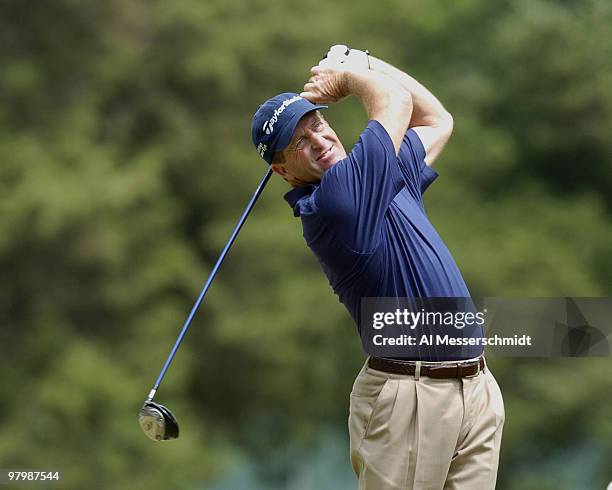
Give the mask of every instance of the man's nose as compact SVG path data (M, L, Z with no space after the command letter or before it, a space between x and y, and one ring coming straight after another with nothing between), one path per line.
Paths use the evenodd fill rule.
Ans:
M321 133L314 133L310 135L310 137L311 145L313 149L322 149L324 148L326 143L325 139Z

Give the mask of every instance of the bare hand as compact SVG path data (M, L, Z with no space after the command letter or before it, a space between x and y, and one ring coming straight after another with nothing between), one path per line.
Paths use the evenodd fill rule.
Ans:
M348 73L340 63L325 59L317 66L311 68L311 77L305 85L303 91L300 95L313 103L334 103L349 95L347 80Z

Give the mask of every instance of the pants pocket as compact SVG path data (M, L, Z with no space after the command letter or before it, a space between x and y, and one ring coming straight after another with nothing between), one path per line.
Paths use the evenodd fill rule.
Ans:
M497 382L491 372L487 369L487 376L486 380L488 387L489 394L490 404L492 410L495 414L497 423L499 426L503 426L505 419L505 410L503 398L501 391Z
M349 427L351 446L357 448L366 435L373 416L384 389L388 384L388 379L381 382L377 390L367 395L351 393L350 398Z
M368 434L370 427L382 400L385 395L386 389L389 384L390 380L380 378L377 387L368 382L367 389L354 391L350 394L349 427L350 455L352 467L358 479L359 478L364 462L360 452L360 448ZM357 385L358 379L355 384Z
M383 379L379 378L378 384L375 389L370 389L369 395L351 393L349 423L349 431L351 438L351 445L357 449L362 441L375 433L382 431L387 427L395 401L399 384L398 380L389 378Z

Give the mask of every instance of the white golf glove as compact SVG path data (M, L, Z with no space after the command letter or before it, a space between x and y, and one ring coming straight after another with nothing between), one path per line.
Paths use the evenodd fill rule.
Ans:
M354 68L363 70L370 69L369 56L368 52L350 48L345 45L332 45L330 48L324 59L321 61L320 66L325 66L327 59L330 64L340 63L349 65Z

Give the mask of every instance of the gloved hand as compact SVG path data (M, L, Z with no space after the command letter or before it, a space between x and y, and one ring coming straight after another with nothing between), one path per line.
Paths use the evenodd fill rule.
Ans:
M367 49L365 52L360 50L350 48L345 45L333 45L326 54L319 64L319 66L325 67L329 62L346 64L355 69L360 70L370 69L369 56Z

